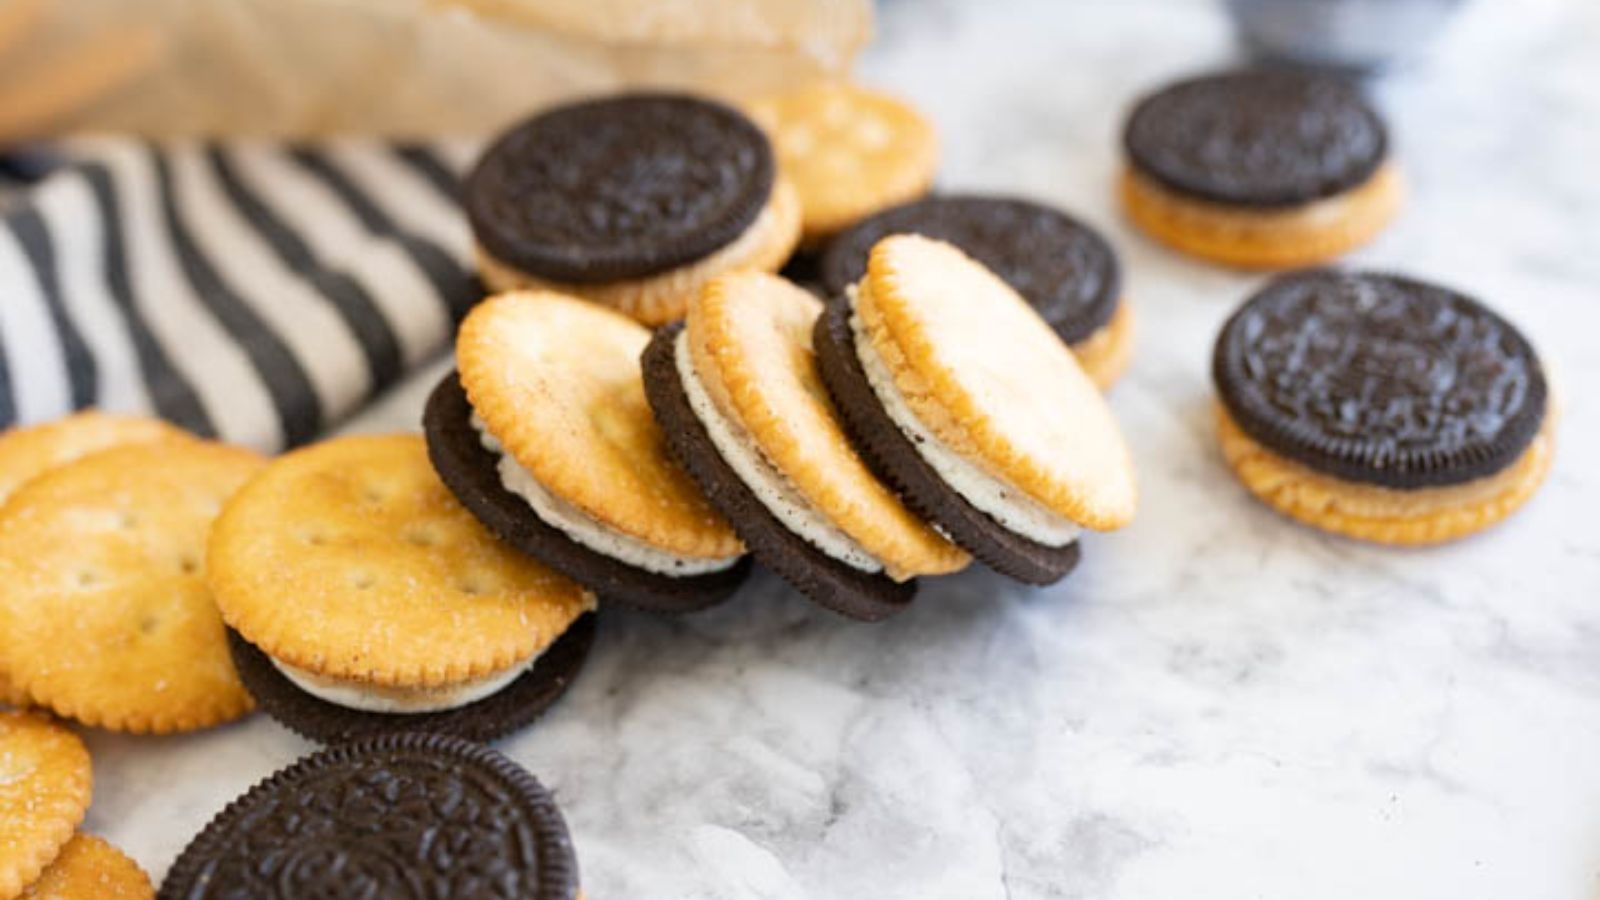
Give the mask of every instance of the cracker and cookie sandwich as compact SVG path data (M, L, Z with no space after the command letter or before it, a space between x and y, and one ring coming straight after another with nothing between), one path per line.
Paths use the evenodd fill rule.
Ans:
M1218 263L1249 268L1288 268L1328 261L1370 240L1393 218L1401 202L1401 179L1390 157L1387 127L1356 86L1333 75L1292 70L1250 69L1220 72L1178 82L1139 100L1127 121L1122 139L1127 163L1119 185L1124 206L1133 222L1156 239L1180 251Z
M1027 582L1045 584L1064 578L1078 560L1081 529L1112 530L1130 523L1138 503L1133 464L1120 429L1100 391L1056 333L1020 295L1002 279L951 244L917 235L892 235L873 247L865 276L817 320L813 341L819 373L853 442L884 482L895 487L909 507L958 545L995 570Z
M840 297L866 275L870 250L886 236L908 232L949 242L998 275L1022 296L1070 347L1082 367L1099 386L1106 389L1122 374L1131 355L1134 329L1133 311L1123 297L1121 270L1114 250L1096 230L1059 210L1026 199L972 194L936 195L888 209L859 222L830 241L819 263L820 282L827 296Z
M562 695L581 669L594 636L593 593L495 539L439 482L417 435L343 437L298 450L274 460L230 499L212 530L206 556L207 575L241 679L265 712L307 738L330 743L375 734L422 729L486 741L525 726Z
M969 558L910 511L871 471L849 441L818 375L811 336L823 306L814 296L780 277L759 273L736 273L713 280L689 305L686 322L659 330L643 353L644 390L674 454L743 539L756 558L816 602L836 612L864 620L878 620L903 609L913 596L915 576L952 572L965 566Z
M168 871L158 896L164 900L204 900L248 897L260 900L296 900L313 897L501 897L528 900L577 900L581 895L578 864L565 821L552 796L533 776L500 754L479 744L438 734L405 733L364 739L316 753L267 778L226 807L191 842Z
M458 373L446 377L429 399L423 420L430 455L440 477L466 508L505 542L595 591L600 597L653 611L688 612L727 600L751 567L738 536L669 454L664 434L652 416L642 384L639 358L651 331L619 313L573 297L547 292L515 292L494 297L477 306L464 321L457 342Z
M827 80L758 99L749 105L750 116L768 133L777 155L779 172L795 185L801 212L801 247L813 251L833 236L869 215L919 197L928 191L936 174L938 152L937 135L931 123L913 107L894 96L848 82Z
M484 281L494 293L523 288L555 290L601 303L653 326L682 316L684 300L717 274L738 269L778 270L790 256L800 234L801 210L792 185L780 176L768 138L743 113L717 102L685 95L636 93L579 102L549 110L511 129L486 151L466 180L464 200Z
M1462 537L1493 525L1523 505L1544 481L1552 460L1556 417L1543 365L1531 344L1513 325L1477 301L1447 288L1396 275L1311 269L1278 278L1253 295L1227 322L1216 340L1212 372L1219 398L1219 435L1224 458L1250 492L1283 514L1326 531L1388 544L1430 544Z
M0 510L0 649L10 680L31 702L88 725L137 733L168 733L212 726L244 715L252 705L229 660L223 626L205 580L206 537L223 502L264 464L260 456L239 448L180 437L110 447L37 475L15 491Z

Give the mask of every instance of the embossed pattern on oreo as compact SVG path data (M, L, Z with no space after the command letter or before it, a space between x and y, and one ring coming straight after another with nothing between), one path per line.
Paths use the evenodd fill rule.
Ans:
M502 136L483 156L465 183L465 204L475 237L496 259L546 279L576 283L604 282L650 275L695 261L733 241L752 224L767 202L775 177L774 155L764 134L742 114L722 104L687 96L660 94L632 94L563 106L528 121Z
M1275 70L1239 70L1197 77L1167 87L1139 101L1125 127L1124 144L1130 162L1140 173L1175 191L1215 202L1260 207L1292 206L1335 195L1365 182L1385 160L1388 138L1383 122L1356 87L1334 76Z
M440 735L402 734L348 744L310 756L264 781L223 810L181 854L158 893L163 900L230 900L309 897L522 900L572 900L579 890L577 865L567 828L552 798L530 774L487 747Z
M975 195L949 195L928 198L892 208L860 222L830 242L821 265L823 282L830 296L838 296L864 276L872 246L888 234L915 233L953 243L994 272L1023 296L1067 343L1083 340L1108 323L1117 308L1121 286L1119 264L1109 244L1096 231L1058 210L1023 199Z
M1263 446L1314 469L1347 480L1405 489L1456 484L1495 474L1517 460L1540 430L1547 410L1547 386L1542 366L1530 344L1510 323L1472 299L1445 288L1394 275L1312 270L1277 278L1249 300L1227 321L1214 347L1213 374L1222 402L1242 430Z

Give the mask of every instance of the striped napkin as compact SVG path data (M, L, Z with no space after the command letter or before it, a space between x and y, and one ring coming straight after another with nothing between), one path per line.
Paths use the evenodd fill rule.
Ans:
M457 202L457 179L475 151L469 142L395 144L368 140L293 146L261 142L153 143L97 138L51 148L61 162L36 182L0 189L0 427L46 420L86 406L156 414L195 432L271 451L310 441L420 363L446 348L461 317L482 294L471 264L471 238Z

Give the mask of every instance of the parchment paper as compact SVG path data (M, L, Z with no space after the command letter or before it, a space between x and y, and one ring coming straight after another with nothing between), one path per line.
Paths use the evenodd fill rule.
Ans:
M306 136L353 132L399 135L482 133L559 99L635 85L687 88L732 98L845 71L871 33L870 0L57 0L35 33L0 63L0 78L26 79L29 67L85 40L156 35L163 49L156 64L125 86L61 123L61 128L160 135L231 134Z

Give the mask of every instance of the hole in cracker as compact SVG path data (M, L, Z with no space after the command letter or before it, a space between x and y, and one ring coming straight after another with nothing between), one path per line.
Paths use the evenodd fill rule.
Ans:
M363 489L363 498L367 501L373 503L382 503L386 498L384 492L377 487L369 485Z
M321 546L327 543L327 539L325 535L317 532L306 532L301 534L301 539L310 546Z
M354 588L363 590L373 587L376 583L376 579L371 573L363 572L359 572L351 575L350 582Z
M143 635L148 636L153 635L158 629L160 624L160 620L154 616L144 616L139 623L139 630Z
M403 533L403 540L417 547L429 547L437 544L437 537L430 531L418 528L410 528Z
M97 573L87 570L81 570L76 573L76 583L78 587L85 588L95 585L98 581Z
M119 514L118 521L118 527L125 529L130 529L134 527L138 524L138 517L132 512L125 511Z
M482 583L475 579L466 579L458 582L458 589L463 593L470 596L476 596L485 592L485 587Z
M200 567L199 561L196 557L189 555L184 555L179 560L178 565L181 572L185 574L194 574L198 572Z

